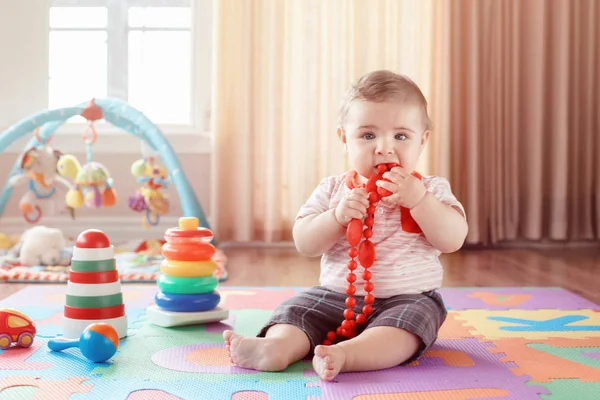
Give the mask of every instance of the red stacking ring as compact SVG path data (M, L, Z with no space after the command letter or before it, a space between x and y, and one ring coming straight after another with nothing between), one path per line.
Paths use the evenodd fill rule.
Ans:
M162 247L162 254L167 259L175 261L201 261L210 260L214 255L216 251L215 247L209 243L199 243L186 245L186 244L173 245L166 242Z
M68 306L64 306L64 317L71 319L80 320L101 320L112 319L121 317L125 315L125 307L123 303L119 305L110 307L102 308L76 308Z
M114 270L102 272L77 272L70 270L69 274L69 278L70 282L80 284L98 284L111 283L115 282L119 280L118 270Z

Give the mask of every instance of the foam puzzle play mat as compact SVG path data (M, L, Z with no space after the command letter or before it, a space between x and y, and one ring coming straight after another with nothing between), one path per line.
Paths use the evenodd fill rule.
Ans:
M162 327L148 321L146 309L156 301L157 285L123 284L121 291L127 322L127 336L117 340L118 348L106 362L92 362L82 354L83 346L53 352L47 343L62 335L67 291L64 285L32 285L2 301L1 307L17 309L35 322L38 331L32 344L26 348L13 346L0 352L0 399L115 399L306 400L333 399L375 400L558 399L600 399L600 307L567 291L557 288L445 288L441 290L449 313L435 346L418 361L410 365L374 372L340 374L331 382L321 381L313 371L310 360L297 362L283 372L267 373L239 368L231 364L222 341L222 331L232 328L243 335L255 335L277 305L304 288L219 287L220 305L229 310L228 318L219 322L177 327Z

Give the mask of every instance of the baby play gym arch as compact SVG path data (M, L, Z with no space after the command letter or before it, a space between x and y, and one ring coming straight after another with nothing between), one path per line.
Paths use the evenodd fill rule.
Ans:
M188 180L185 175L173 149L157 126L153 123L141 112L122 100L110 98L104 99L93 99L92 102L101 109L103 120L137 137L148 144L152 149L158 153L170 175L170 180L178 192L184 217L194 217L198 218L200 225L210 229L208 222L197 198L194 193ZM16 123L0 135L0 153L4 152L8 146L18 139L39 129L36 135L26 144L26 149L35 146L40 139L43 143L50 138L59 126L72 117L81 115L91 103L87 102L76 106L43 111L30 116ZM8 179L0 195L0 218L2 215L5 207L13 189L8 183ZM20 172L20 164L18 159L13 166L9 178Z

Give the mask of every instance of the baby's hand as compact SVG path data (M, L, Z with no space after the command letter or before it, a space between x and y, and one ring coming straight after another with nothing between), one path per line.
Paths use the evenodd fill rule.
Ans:
M367 192L364 188L355 188L350 191L341 201L335 209L335 217L338 223L343 226L347 226L353 218L361 219L365 217L369 203Z
M391 192L390 196L382 197L382 201L387 203L401 206L406 208L411 209L419 203L426 193L426 189L421 180L417 178L401 167L394 167L389 171L384 173L382 177L390 181L380 180L376 182L378 186Z

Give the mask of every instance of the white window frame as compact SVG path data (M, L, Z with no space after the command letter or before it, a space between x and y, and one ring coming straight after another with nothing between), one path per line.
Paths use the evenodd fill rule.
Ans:
M107 31L108 55L107 97L127 98L128 84L127 80L128 60L128 31L133 30L169 30L169 28L128 28L128 7L151 7L155 6L182 7L190 7L192 16L190 29L191 35L191 61L190 120L190 124L156 124L165 135L180 135L182 142L189 140L191 136L203 135L205 141L209 135L210 125L211 58L212 20L212 0L49 0L49 7L107 7L109 16L107 28L51 28L52 31L86 30L91 31ZM70 121L59 128L59 132L81 134L85 124ZM124 134L122 130L106 122L97 123L97 128L104 133L113 134ZM111 47L110 40L119 40L122 45ZM173 30L189 30L187 29L173 28ZM119 71L118 75L113 73Z

